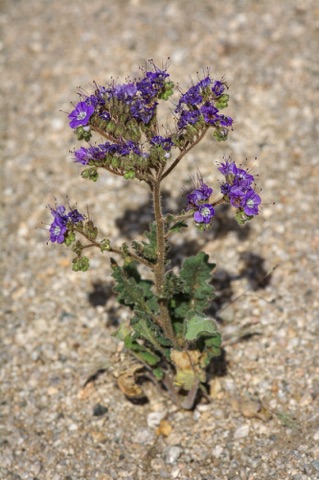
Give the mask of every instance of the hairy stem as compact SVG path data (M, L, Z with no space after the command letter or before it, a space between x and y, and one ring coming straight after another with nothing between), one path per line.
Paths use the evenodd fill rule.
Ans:
M167 301L164 297L164 288L165 266L166 255L165 232L165 220L162 215L160 183L161 170L158 173L158 178L154 181L152 191L155 220L156 225L157 247L157 260L154 266L155 287L159 300L159 322L166 336L175 344L176 344L175 334L172 325L167 305Z
M95 247L100 249L102 245L98 242L93 240L87 235L82 231L79 230L75 228L75 230L92 243L83 246L82 249L83 250L87 248ZM154 268L154 265L130 251L129 251L127 255L136 261L145 265L149 268L152 269ZM122 256L123 257L125 256L124 252L120 249L112 247L111 247L106 250L105 251L118 254Z

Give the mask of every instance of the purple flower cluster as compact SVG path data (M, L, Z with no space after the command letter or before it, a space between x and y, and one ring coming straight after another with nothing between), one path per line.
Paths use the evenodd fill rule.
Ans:
M258 209L261 202L261 198L253 189L252 184L254 181L254 176L248 173L249 172L236 166L235 162L229 162L228 159L225 163L221 163L221 165L218 169L225 177L225 181L221 186L221 192L226 200L232 205L242 211L248 216L253 216L258 214Z
M174 144L171 138L172 137L163 138L165 137L159 136L153 136L150 141L151 145L158 146L162 147L165 151L169 152Z
M55 210L51 208L51 214L53 215L54 219L50 226L49 233L50 231L50 239L52 243L56 242L60 244L64 242L67 231L67 226L68 222L75 224L79 222L84 220L84 216L79 213L77 209L70 210L66 215L66 209L62 204L61 206L57 206Z
M213 189L209 187L205 184L201 178L199 180L199 187L195 189L190 193L187 196L188 203L187 210L195 210L194 215L194 221L198 224L208 225L215 214L214 208L210 203L206 203L213 191Z
M97 146L91 146L87 148L82 147L74 151L75 157L75 161L84 165L90 164L94 164L96 162L102 162L108 155L121 157L131 155L129 154L144 155L137 144L132 141L128 141L120 144L110 143L112 142L106 142Z
M220 114L218 109L215 104L215 101L223 95L226 86L220 81L212 81L209 75L207 77L200 81L195 85L191 86L186 93L182 95L174 112L179 115L177 124L179 129L183 129L188 125L194 125L201 118L203 118L206 124L218 127L230 127L233 122L232 118L228 116Z
M131 116L144 124L148 124L153 117L156 109L157 103L155 100L159 93L165 89L166 78L170 76L165 70L161 70L153 64L154 71L145 71L142 79L135 82L130 82L118 85L112 84L106 87L97 85L94 94L85 97L83 101L79 102L69 116L71 120L70 125L71 128L76 128L80 126L86 126L90 118L95 110L99 117L108 122L112 117L112 101L117 100L129 106Z

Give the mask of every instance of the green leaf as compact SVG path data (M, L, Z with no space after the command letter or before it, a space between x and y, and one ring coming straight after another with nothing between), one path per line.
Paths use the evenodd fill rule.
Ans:
M145 282L139 280L140 278L136 268L134 268L134 261L124 267L119 266L114 259L111 259L111 268L114 270L112 275L116 282L114 290L118 295L118 301L130 306L134 309L145 313L151 315L154 313L145 300L145 293L147 290Z
M160 367L156 367L158 368L153 369L153 373L156 379L158 380L162 380L164 376L164 372Z
M213 357L217 357L221 355L221 342L222 344L221 336L219 332L216 332L215 336L208 338L206 338L204 344L205 342L204 354L203 359L206 366L208 366L210 362Z
M180 276L184 283L183 292L174 298L176 305L174 315L184 319L189 311L195 311L200 313L208 306L214 295L214 290L212 286L207 283L211 277L211 273L215 266L216 265L208 262L208 255L203 252L199 252L196 256L192 256L184 260L180 274Z
M142 312L136 312L136 314L131 321L131 325L135 333L138 338L146 340L155 350L164 354L164 349L161 342L164 342L164 346L168 346L172 343L164 338L158 326L152 322L151 318L146 315Z
M133 330L124 323L123 322L114 334L113 332L112 336L122 341L124 341L127 336L129 336L132 331Z
M125 337L124 342L125 347L129 350L134 353L134 355L140 359L144 362L151 366L155 366L160 360L160 357L155 354L148 349L143 345L138 344L140 343L135 342L134 338L130 335L129 335Z
M183 292L184 286L184 281L179 277L172 271L168 271L165 276L164 287L164 296L166 299L170 299L176 294Z
M186 327L185 336L185 340L193 341L198 339L203 336L209 336L218 334L215 321L213 319L203 315L192 312L190 312L186 320L185 329Z
M150 226L150 231L143 232L148 240L147 242L143 241L140 243L136 241L132 242L132 246L139 256L146 259L151 262L155 264L157 257L157 247L156 230L156 226L154 222Z
M188 226L185 222L181 221L180 221L176 223L171 227L170 226L169 233L176 233L180 232L183 228L187 228Z

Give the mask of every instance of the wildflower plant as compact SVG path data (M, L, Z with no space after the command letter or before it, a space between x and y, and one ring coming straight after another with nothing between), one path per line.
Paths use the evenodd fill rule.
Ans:
M89 95L80 92L80 101L69 115L69 124L80 141L87 144L74 151L75 161L83 166L82 177L96 182L101 171L121 177L126 181L137 180L147 184L151 193L154 216L143 241L134 241L116 247L110 239L99 238L98 226L75 208L60 205L50 209L53 219L50 229L50 242L67 245L75 255L72 264L74 271L86 271L89 267L89 258L84 254L91 248L96 248L103 254L109 254L118 301L132 310L130 324L122 324L116 334L139 364L130 377L131 388L119 386L129 398L143 395L140 385L142 378L148 378L169 394L174 402L185 409L192 409L199 390L205 391L208 367L221 352L221 337L214 319L205 313L215 294L210 280L215 266L203 251L184 260L179 271L170 268L168 243L172 234L186 229L189 221L200 230L205 230L212 224L218 204L227 203L234 207L237 222L242 225L257 215L261 199L254 189L254 176L228 159L217 168L224 178L220 185L219 192L213 202L213 188L207 185L199 175L193 189L187 193L184 211L163 215L161 193L163 183L188 152L194 148L210 129L218 142L226 140L233 124L232 118L220 112L228 105L228 88L224 80L213 80L209 73L183 93L179 91L179 99L173 107L173 126L168 134L163 135L158 120L158 109L161 103L169 100L175 88L166 69L161 70L151 61L150 70L143 69L141 78L121 84L113 82L105 86L95 85L95 90ZM139 268L142 264L151 272L152 280L142 278ZM93 140L96 136L103 137L103 143L96 144Z

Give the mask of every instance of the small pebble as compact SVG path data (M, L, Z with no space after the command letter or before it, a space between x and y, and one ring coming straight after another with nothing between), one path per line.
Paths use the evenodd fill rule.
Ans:
M154 428L158 426L163 418L165 417L166 413L165 411L155 411L157 412L152 412L147 415L147 423L150 428Z
M174 479L178 478L178 477L180 473L180 468L177 466L173 468L171 472L171 477Z
M249 425L245 424L236 429L236 430L234 433L234 439L238 439L245 438L249 435Z
M100 404L96 404L93 409L93 416L95 416L97 417L105 415L108 411L108 408Z
M212 451L212 455L216 458L219 459L223 451L223 447L221 445L217 445Z
M134 443L148 445L153 443L154 441L155 436L153 432L146 428L142 429L140 429L136 431L135 435L133 435L132 442Z
M167 449L165 453L165 462L168 464L174 464L183 452L182 448L177 446L172 446Z

